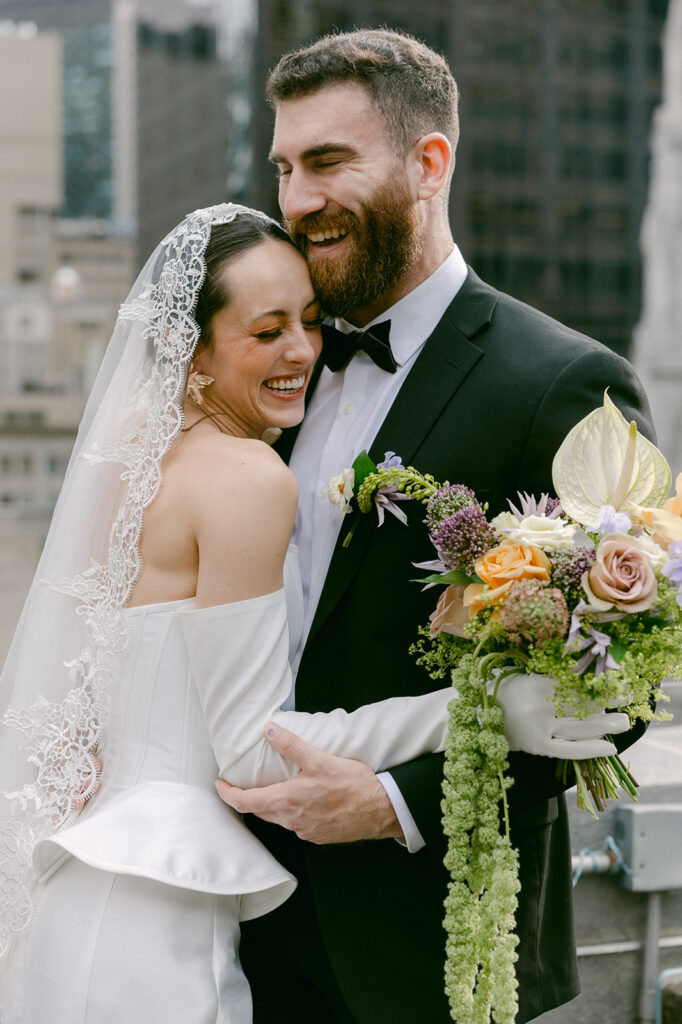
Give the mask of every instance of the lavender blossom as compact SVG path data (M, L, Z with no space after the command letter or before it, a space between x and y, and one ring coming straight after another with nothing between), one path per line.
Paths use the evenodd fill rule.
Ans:
M619 666L610 652L611 637L591 626L587 635L581 639L576 649L584 652L572 670L577 674L582 674L594 662L593 669L595 676L614 670L618 670Z
M682 541L677 541L670 544L667 550L668 560L662 568L662 574L668 578L673 587L677 588L677 592L676 599L679 606L682 607Z
M627 534L632 526L632 521L628 515L624 513L617 512L613 506L607 504L601 506L596 523L592 529L596 532L604 534L620 533Z
M436 529L431 532L431 539L437 549L439 556L449 568L471 573L476 560L494 545L496 538L495 531L488 522L483 511L479 506L474 507L466 506L442 519Z
M496 611L497 619L512 643L519 644L525 640L542 649L551 638L564 636L568 630L569 620L568 610L564 596L561 591L538 580L520 580L512 586L504 604Z
M452 515L465 508L480 509L480 505L473 490L461 484L442 486L430 497L427 504L425 521L430 533L434 532L445 518Z
M401 457L392 451L387 451L384 456L384 460L377 465L377 469L392 468L404 468Z
M595 560L595 553L593 549L582 546L566 549L554 552L551 558L552 564L551 583L560 589L570 608L585 596L581 581L583 576L592 566Z

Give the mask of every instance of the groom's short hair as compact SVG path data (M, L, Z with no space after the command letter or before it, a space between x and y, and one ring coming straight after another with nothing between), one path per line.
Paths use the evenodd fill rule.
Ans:
M402 156L420 137L433 131L440 132L448 138L454 156L459 134L457 85L444 58L408 34L386 29L368 29L327 35L308 46L284 55L270 74L266 87L266 97L274 109L284 100L301 98L333 84L357 83L367 90L385 120L392 144Z

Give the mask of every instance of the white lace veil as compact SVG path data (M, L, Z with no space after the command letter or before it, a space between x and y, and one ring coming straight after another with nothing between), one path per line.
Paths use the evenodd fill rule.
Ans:
M193 315L206 271L205 252L213 225L232 222L240 213L250 213L266 223L271 218L237 205L225 204L190 213L160 244L145 265L122 308L83 417L40 562L0 678L0 708L5 713L0 736L0 961L6 962L15 940L31 919L36 884L31 855L37 841L72 823L97 784L97 757L106 761L107 717L113 668L128 639L124 607L141 568L138 549L143 513L156 494L161 480L161 461L183 424L182 404L187 373L200 331Z

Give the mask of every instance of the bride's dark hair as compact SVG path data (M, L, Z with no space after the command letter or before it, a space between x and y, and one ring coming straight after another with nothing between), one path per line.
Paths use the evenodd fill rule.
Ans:
M239 213L233 222L213 225L210 238L205 252L206 276L198 296L196 311L194 315L201 332L194 355L211 345L211 321L214 315L230 303L231 298L227 291L223 271L234 258L270 238L288 243L295 248L294 244L283 228L268 218L260 217L255 213Z

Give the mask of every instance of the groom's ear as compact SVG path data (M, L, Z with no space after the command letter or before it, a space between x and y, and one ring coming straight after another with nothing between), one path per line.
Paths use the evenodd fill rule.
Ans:
M429 200L438 194L447 183L452 159L452 150L448 139L441 133L433 132L424 136L417 142L408 155L408 162L416 191L416 197L420 200Z

